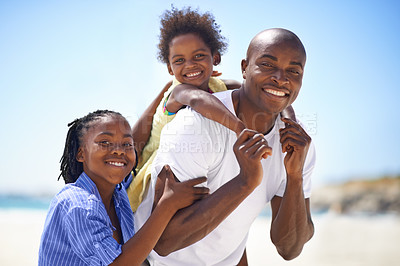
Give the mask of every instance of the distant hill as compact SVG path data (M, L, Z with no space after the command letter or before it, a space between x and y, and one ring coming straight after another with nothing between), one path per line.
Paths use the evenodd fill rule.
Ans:
M360 180L352 181L337 185L332 185L315 189L312 194L311 201L312 211L314 212L333 211L339 213L353 214L354 213L367 213L372 214L391 213L400 215L400 176L394 178L384 177L371 180Z

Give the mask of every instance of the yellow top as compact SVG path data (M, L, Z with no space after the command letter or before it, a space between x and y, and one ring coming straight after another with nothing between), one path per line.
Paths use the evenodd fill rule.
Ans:
M153 117L152 128L149 140L145 146L142 152L137 169L136 168L137 174L128 188L127 191L132 210L135 211L141 202L149 180L151 176L151 165L158 149L160 140L160 136L162 128L173 119L176 115L168 115L164 113L164 103L174 88L181 83L175 79L174 79L171 86L164 94L163 98L157 108ZM218 92L227 90L225 83L221 80L217 78L211 77L209 81L209 87L212 92Z

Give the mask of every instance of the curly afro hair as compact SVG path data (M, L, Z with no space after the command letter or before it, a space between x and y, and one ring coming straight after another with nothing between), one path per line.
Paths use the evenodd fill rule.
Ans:
M226 51L227 45L226 38L221 35L220 26L216 23L213 15L208 12L201 14L197 10L193 10L189 7L179 10L173 7L171 11L166 10L161 17L161 24L158 48L159 48L158 55L158 59L162 62L168 64L169 62L169 45L174 37L184 34L193 33L198 35L210 49L213 54L218 53L222 54Z

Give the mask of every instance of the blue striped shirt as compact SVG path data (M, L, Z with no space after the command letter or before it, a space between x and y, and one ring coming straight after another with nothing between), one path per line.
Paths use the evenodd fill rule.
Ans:
M107 265L113 262L121 253L121 246L113 237L113 230L115 230L108 215L99 193L95 184L85 173L82 173L75 183L67 184L54 198L51 203L46 219L43 233L41 239L39 253L39 265ZM124 243L134 235L134 226L133 215L125 189L122 185L118 185L115 189L113 196L116 212L119 219L121 229Z

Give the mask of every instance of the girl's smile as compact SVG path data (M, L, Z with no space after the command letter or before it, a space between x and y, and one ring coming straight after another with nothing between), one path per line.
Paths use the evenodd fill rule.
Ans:
M191 33L185 34L173 38L169 46L170 53L169 54L169 62L167 66L170 74L175 76L175 77L179 82L192 85L204 90L208 90L208 82L213 70L213 65L214 59L210 49L198 35Z
M77 156L77 160L83 163L84 172L95 182L98 187L102 184L107 185L115 185L121 183L126 176L132 171L135 160L135 154L133 144L133 138L131 132L131 128L125 119L117 116L104 116L93 122L94 124L87 131L83 138L82 144L78 152Z

